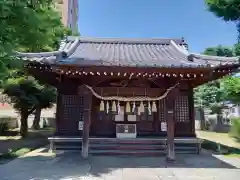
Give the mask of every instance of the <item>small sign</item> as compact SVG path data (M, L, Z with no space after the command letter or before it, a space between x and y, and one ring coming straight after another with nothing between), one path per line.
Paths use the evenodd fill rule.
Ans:
M83 121L79 121L78 126L78 130L81 130L82 132L83 128Z
M167 126L166 122L161 122L161 131L167 131Z

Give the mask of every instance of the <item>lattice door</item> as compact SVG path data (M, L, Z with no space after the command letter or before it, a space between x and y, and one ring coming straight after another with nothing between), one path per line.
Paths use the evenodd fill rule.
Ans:
M159 100L159 106L158 104L159 109L158 107L159 116L159 120L162 122L166 122L166 112L165 108L166 108L165 102L166 102L165 98L161 100Z
M188 122L189 120L189 105L188 96L184 95L179 95L181 96L177 96L175 102L175 121L180 122Z
M64 95L62 96L63 114L63 119L66 120L71 120L69 119L78 120L83 120L84 118L84 97L79 95Z

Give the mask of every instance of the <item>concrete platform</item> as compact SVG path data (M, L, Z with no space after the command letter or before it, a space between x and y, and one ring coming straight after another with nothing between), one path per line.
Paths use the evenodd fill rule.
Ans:
M161 180L211 180L216 179L220 180L233 179L238 179L240 172L240 159L231 159L221 156L217 156L204 153L200 155L178 155L175 163L167 163L164 157L145 157L147 158L123 157L95 156L90 156L88 160L81 159L80 153L68 153L60 154L55 157L53 154L47 153L42 149L28 154L22 157L8 163L0 166L1 180L82 180L108 180L112 179L117 180Z

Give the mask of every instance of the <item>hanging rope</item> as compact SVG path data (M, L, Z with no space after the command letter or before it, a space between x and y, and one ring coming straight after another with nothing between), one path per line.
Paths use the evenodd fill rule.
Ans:
M157 97L149 97L145 96L145 97L140 96L134 97L128 97L114 96L104 97L100 95L96 92L95 92L93 88L87 85L85 85L92 93L96 98L106 101L113 101L113 100L126 102L129 101L141 102L142 101L157 101L162 99L166 97L170 91L176 87L179 83L176 83L175 85L167 89L161 96Z

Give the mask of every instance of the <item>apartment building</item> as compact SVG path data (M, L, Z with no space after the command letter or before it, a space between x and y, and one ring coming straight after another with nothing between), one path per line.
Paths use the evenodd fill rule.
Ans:
M72 29L73 32L78 32L78 0L56 0L56 6L59 10L61 12L62 20L63 24L71 29Z

